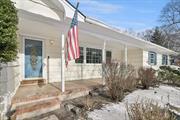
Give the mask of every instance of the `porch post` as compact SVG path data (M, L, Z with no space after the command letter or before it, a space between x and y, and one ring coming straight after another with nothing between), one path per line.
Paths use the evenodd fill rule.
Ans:
M62 92L65 92L65 53L64 42L65 44L64 34L62 34L61 39L62 39L61 42L61 88Z
M125 57L124 61L125 59L125 63L126 67L128 64L127 51L127 45L125 45L124 50L124 56L125 54L124 59Z
M102 58L102 65L106 63L106 40L104 40L103 45ZM102 75L103 85L105 85L105 79L103 69L103 65L102 68Z

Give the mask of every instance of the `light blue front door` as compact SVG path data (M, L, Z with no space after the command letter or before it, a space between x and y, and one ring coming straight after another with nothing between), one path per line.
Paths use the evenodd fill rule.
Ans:
M43 70L42 57L42 41L31 40L29 39L25 39L25 78L38 78L42 77Z

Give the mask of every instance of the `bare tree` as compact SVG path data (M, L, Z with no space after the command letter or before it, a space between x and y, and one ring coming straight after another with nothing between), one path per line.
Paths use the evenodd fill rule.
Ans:
M132 28L127 28L129 29L126 29L122 32L128 33L128 34L133 36L137 36L137 32Z
M162 23L164 28L167 29L168 29L169 32L175 32L180 31L180 0L172 0L162 9L161 13L160 20Z
M166 35L167 43L167 47L170 49L174 50L178 52L180 52L180 0L171 0L170 2L166 4L166 6L162 9L160 19L161 24L162 22L162 28L164 32Z
M151 37L153 34L154 30L152 29L148 29L142 32L137 33L137 36L147 41L151 41Z
M171 48L169 46L169 41L168 43L169 39L169 38L164 30L159 27L155 27L155 28L150 29L143 31L145 32L138 33L138 37L140 37L145 40L148 41L152 42L153 43L157 44L161 46L163 46L167 48Z

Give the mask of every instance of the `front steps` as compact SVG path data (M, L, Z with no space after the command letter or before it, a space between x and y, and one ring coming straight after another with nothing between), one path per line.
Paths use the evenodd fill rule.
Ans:
M54 85L50 84L46 84L41 86L38 85L34 85L20 86L12 100L11 105L10 113L9 115L12 120L20 120L27 119L39 116L40 117L42 116L40 115L59 109L62 102L68 100L83 96L88 95L89 93L89 91L93 90L95 86L89 87L83 86L77 87L70 89L65 89L67 90L63 93L62 94L61 89L58 88Z
M12 114L11 117L12 120L22 120L28 118L30 118L42 115L42 114L50 112L55 110L60 109L61 102L64 101L79 97L87 95L93 88L78 88L80 89L75 89L71 91L67 91L63 93L59 92L58 94L57 92L51 93L44 95L35 95L26 97L22 99L23 98L19 99L17 98L12 100L11 111Z
M12 120L22 120L26 118L30 118L33 117L49 112L60 108L60 103L61 103L58 97L57 96L51 97L45 97L44 95L44 98L36 96L33 97L37 99L32 100L27 98L26 100L16 101L18 100L12 101L11 112L13 113L11 117Z

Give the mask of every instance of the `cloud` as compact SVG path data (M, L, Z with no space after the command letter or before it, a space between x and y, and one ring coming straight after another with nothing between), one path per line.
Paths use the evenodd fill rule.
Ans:
M80 0L80 8L84 10L94 12L98 14L107 14L119 12L119 11L122 7L118 5L113 4L105 2L104 0L103 1L99 0Z

